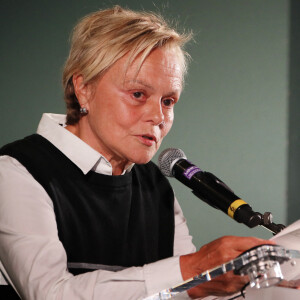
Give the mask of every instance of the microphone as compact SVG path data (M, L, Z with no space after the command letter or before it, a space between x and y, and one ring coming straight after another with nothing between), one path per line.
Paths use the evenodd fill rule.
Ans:
M184 153L181 149L171 148L167 148L159 155L158 164L159 168L164 175L170 177L174 177L193 190L191 191L198 197L213 207L222 211L235 220L240 223L243 223L251 228L262 224L263 222L261 214L252 210L251 206L235 194L227 185L214 175L211 173L203 171L200 168L188 161Z

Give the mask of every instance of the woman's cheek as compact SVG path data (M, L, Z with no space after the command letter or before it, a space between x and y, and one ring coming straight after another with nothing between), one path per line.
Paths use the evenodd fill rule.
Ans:
M174 113L173 109L168 109L165 113L165 123L167 123L167 122L171 124L171 126L172 126L174 118Z

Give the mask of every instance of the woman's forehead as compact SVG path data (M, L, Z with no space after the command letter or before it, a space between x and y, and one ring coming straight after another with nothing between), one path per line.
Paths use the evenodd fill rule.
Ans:
M141 77L147 77L147 75L156 75L161 77L165 76L180 79L182 82L183 72L183 66L180 54L176 50L172 49L157 48L150 53L141 63L141 57L137 57L129 66L128 61L130 58L129 53L116 62L113 67L115 72L119 77L122 76L124 81L137 81Z

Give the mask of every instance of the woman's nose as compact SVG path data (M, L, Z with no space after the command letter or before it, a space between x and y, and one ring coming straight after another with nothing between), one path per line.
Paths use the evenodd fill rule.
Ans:
M152 99L149 101L148 102L147 121L151 122L155 125L159 125L164 123L164 119L165 117L163 112L162 107L161 99Z

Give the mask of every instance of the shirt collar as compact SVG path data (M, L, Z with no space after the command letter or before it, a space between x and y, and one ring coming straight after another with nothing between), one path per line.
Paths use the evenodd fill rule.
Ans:
M50 142L72 161L75 164L81 169L84 174L87 174L91 170L101 174L112 175L112 167L109 161L101 154L87 144L71 132L64 128L66 125L66 115L56 114L44 113L38 126L37 133L44 137ZM130 172L134 164L130 164L123 172L122 175L128 172Z

